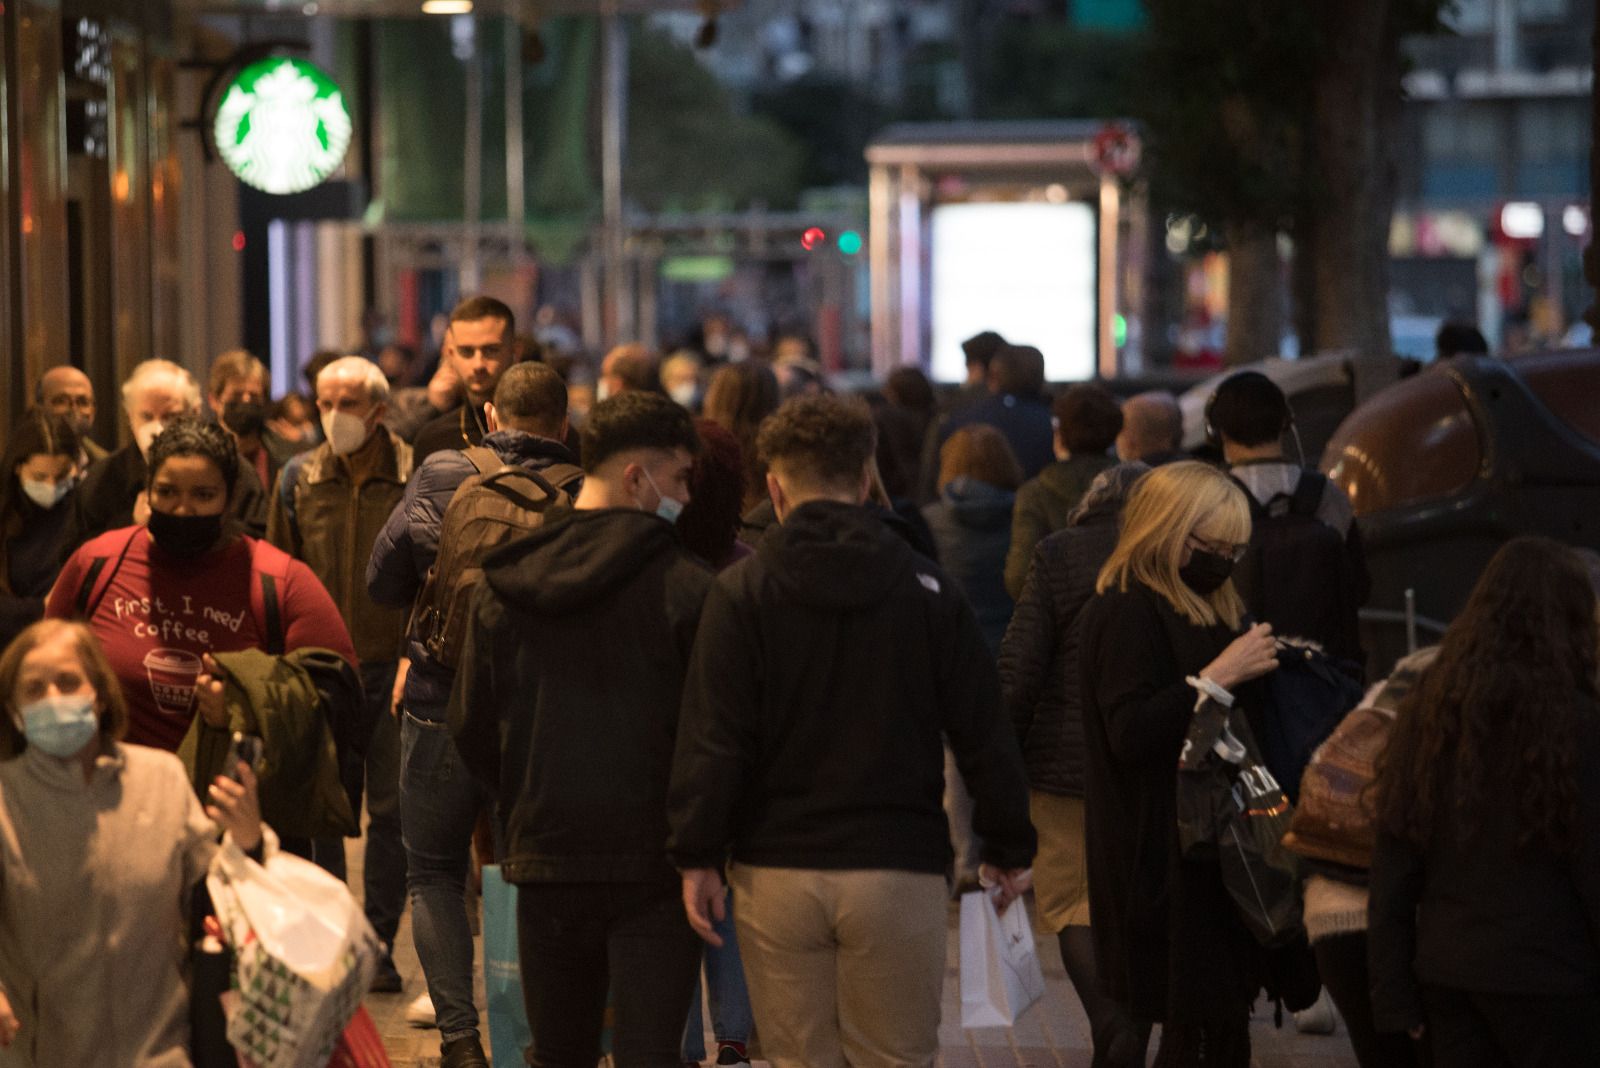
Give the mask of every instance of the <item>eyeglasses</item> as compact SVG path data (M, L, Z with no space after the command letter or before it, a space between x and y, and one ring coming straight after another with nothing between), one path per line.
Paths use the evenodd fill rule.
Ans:
M1236 562L1244 555L1248 547L1247 545L1211 541L1196 534L1190 534L1189 539L1193 547L1200 549Z

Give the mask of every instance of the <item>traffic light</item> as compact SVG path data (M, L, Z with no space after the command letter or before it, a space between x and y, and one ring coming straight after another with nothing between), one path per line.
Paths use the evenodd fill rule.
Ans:
M820 227L813 226L806 229L801 236L802 247L807 251L813 251L821 245L826 239L826 232Z
M863 239L860 233L854 230L847 230L838 235L837 246L840 252L847 256L853 256L859 253L863 247Z

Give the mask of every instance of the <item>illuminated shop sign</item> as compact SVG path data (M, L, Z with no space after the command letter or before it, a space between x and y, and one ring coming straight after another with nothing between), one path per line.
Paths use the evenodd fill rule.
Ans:
M234 77L223 92L213 128L216 147L225 164L242 182L270 194L291 194L310 189L328 178L341 165L351 138L351 120L338 85L322 70L301 58L272 57L249 64Z

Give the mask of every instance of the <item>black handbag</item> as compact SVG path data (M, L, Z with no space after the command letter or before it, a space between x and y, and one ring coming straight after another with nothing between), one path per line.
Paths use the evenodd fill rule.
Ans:
M1263 947L1287 945L1304 935L1297 857L1281 845L1292 815L1292 804L1262 759L1247 720L1207 696L1194 713L1179 761L1176 803L1181 852L1188 859L1218 862L1224 883L1244 924Z
M220 998L231 988L233 980L233 955L230 948L204 934L203 920L213 912L211 899L205 881L201 880L195 887L191 907L190 1002L190 1058L193 1068L238 1068L238 1058L226 1035L226 1021Z

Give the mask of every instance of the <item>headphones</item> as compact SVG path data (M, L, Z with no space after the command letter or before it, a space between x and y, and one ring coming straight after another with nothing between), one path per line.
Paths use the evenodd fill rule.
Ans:
M1285 393L1268 376L1258 371L1241 371L1229 376L1220 383L1207 399L1203 412L1203 426L1206 442L1219 451L1223 446L1222 435L1214 425L1214 409L1223 390L1231 383L1247 378L1259 378L1274 386L1283 404L1283 421L1279 431L1280 439L1285 433L1293 436L1302 467L1304 464L1304 451L1301 443L1292 408Z

